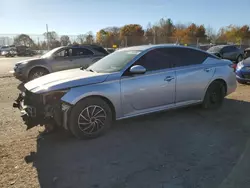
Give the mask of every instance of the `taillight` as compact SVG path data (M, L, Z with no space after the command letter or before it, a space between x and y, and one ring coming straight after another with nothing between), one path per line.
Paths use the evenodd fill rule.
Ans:
M229 68L230 66L234 71L235 73L237 65L238 64L229 64Z

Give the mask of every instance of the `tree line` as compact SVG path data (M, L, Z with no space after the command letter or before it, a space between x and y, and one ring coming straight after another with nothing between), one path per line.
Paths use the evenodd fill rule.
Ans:
M207 43L220 44L228 43L241 44L250 44L250 25L245 25L241 26L231 25L224 27L220 28L216 33L212 27L207 27L193 23L189 24L174 24L170 18L165 19L163 18L153 25L150 22L145 29L139 24L128 24L121 27L110 27L104 28L98 31L95 36L92 32L90 32L83 34L77 36L72 40L69 36L65 35L60 36L54 31L47 32L43 34L46 40L36 43L34 41L29 35L23 34L17 36L14 40L14 45L24 45L29 46L34 49L47 49L48 47L51 49L59 46L63 46L71 44L97 44L101 45L105 47L113 47L114 44L118 47L131 46L135 45L150 44L175 43L192 45L193 44Z

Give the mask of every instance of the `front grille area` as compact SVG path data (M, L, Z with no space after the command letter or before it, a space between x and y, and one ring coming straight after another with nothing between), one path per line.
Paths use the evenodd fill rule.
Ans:
M36 94L31 92L27 90L25 92L24 104L26 105L30 105L38 107L41 105L43 105L43 100L42 95Z
M249 79L250 79L250 74L244 74L244 78Z

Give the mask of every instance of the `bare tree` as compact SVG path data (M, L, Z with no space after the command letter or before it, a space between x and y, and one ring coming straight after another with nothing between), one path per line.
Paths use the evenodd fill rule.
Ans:
M89 44L93 44L94 42L94 37L92 32L90 30L86 35L86 43Z
M208 38L208 39L211 43L215 43L218 37L215 30L210 26L209 25L206 29L206 34Z
M70 44L70 40L69 36L66 35L62 35L60 38L61 45L66 46L69 44Z
M79 36L78 34L76 41L74 41L80 44L84 44L86 40L86 36L82 34L80 34Z

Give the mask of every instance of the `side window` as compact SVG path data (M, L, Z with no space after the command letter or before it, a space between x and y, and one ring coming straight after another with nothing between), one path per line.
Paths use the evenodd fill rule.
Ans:
M73 50L72 55L75 56L80 56L91 55L95 54L90 50L85 48L73 48Z
M160 49L156 49L147 53L138 60L137 61L134 65L140 65L144 66L147 70L148 71L160 70L162 69L171 68L171 59L172 59L170 55L164 52L165 51Z
M239 49L235 46L231 46L230 48L230 52L234 52L238 50Z
M223 53L227 53L235 51L237 49L233 46L227 46L223 48L222 51Z
M53 55L56 57L68 57L69 55L69 49L65 49L63 50L62 50L58 52L57 52Z
M174 66L177 67L193 65L201 64L207 57L211 57L214 58L208 54L198 50L187 48L171 48L169 50L173 57L175 57Z

